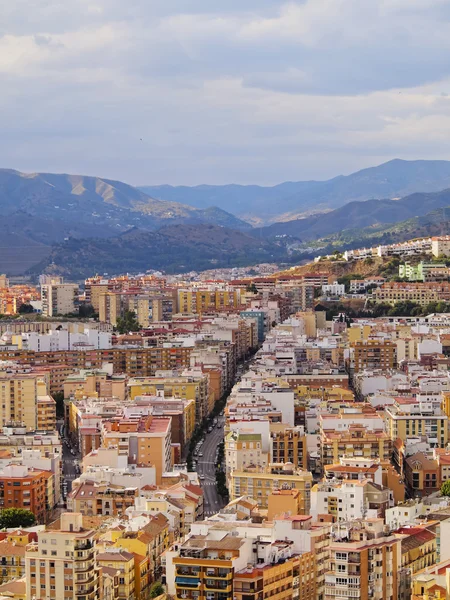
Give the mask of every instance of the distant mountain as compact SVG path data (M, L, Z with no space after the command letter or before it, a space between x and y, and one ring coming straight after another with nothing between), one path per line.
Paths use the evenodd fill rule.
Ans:
M363 202L352 202L340 208L322 215L316 215L303 219L277 223L255 231L255 233L267 238L273 238L277 236L289 236L304 241L318 239L344 230L378 226L382 224L391 224L415 217L424 215L432 211L450 206L450 188L444 191L433 193L416 193L405 197L400 200L370 200Z
M101 227L116 233L136 226L145 229L156 229L167 224L180 223L213 223L241 229L250 229L248 224L219 208L211 207L201 210L174 202L160 201L127 184L121 182L93 177L74 175L41 173L27 174L12 170L0 169L0 216L12 215L19 210L42 220L55 221L72 224L76 221L79 228L87 226L84 236L91 235L90 226Z
M286 257L284 248L280 245L264 240L257 239L246 233L214 225L174 225L165 227L156 232L144 232L135 228L114 238L77 240L71 239L55 245L47 258L32 269L33 273L49 272L62 275L72 280L82 279L94 273L106 273L110 274L141 272L151 269L159 269L169 272L178 272L254 264L263 261L276 261Z
M381 165L359 171L347 176L339 176L326 181L287 182L271 187L231 185L216 186L204 185L193 187L180 186L174 187L168 185L158 186L147 186L139 188L156 199L180 202L199 208L213 205L218 206L253 224L262 224L277 221L287 221L312 211L323 211L336 208L353 201L363 201L376 198L397 198L416 192L434 192L450 187L450 161L408 161L395 159Z
M13 275L21 274L50 254L52 244L62 242L67 238L100 238L113 237L134 227L144 230L153 231L170 224L210 224L242 230L252 229L250 225L217 207L199 209L173 202L155 200L139 190L121 182L77 175L27 174L12 170L0 169L0 271Z

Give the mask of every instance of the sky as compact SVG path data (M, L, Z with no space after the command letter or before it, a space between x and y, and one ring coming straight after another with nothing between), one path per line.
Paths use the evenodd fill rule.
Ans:
M137 185L151 184L252 183L271 185L287 180L324 179L395 159L450 159L450 0L231 0L0 0L0 166L25 171L69 172L113 178Z

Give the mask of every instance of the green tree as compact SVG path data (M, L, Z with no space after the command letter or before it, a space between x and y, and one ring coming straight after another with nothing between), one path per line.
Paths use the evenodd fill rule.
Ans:
M255 283L252 282L251 284L247 285L246 290L248 292L250 292L256 294L258 293L257 287L256 287Z
M163 585L159 582L155 582L152 587L150 591L150 596L151 598L155 598L161 595L165 592Z
M27 303L23 303L19 306L18 313L21 314L29 314L34 312L34 310L31 304Z
M14 528L29 527L34 525L36 521L34 514L30 511L26 509L20 508L7 508L0 511L0 529L9 528Z
M118 317L116 327L117 331L121 334L138 331L141 329L134 311L129 311L129 310L125 312L123 319L122 317Z
M448 480L443 482L440 489L441 495L446 496L450 496L450 480Z
M92 318L96 316L95 310L93 306L90 304L80 304L79 309L79 317L82 318Z
M58 391L53 394L53 399L55 400L56 406L56 416L61 418L64 417L64 394L62 391Z

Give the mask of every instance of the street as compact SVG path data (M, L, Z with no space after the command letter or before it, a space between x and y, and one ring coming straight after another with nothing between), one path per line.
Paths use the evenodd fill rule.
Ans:
M202 457L195 457L198 461L196 469L199 475L204 475L205 479L200 481L204 494L204 517L209 516L218 512L225 504L217 492L215 474L216 465L215 461L216 451L218 446L223 440L224 417L218 417L218 425L214 427L211 433L205 433L205 440L200 451L203 455Z

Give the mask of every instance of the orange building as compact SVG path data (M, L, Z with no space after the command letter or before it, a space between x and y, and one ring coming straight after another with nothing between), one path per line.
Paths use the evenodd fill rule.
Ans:
M53 486L53 474L49 471L44 471L30 468L20 465L7 465L0 473L0 508L21 508L29 510L35 515L37 521L41 523L46 519L47 510L53 507L53 498L49 497L49 491Z

